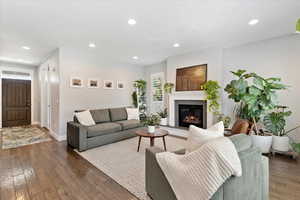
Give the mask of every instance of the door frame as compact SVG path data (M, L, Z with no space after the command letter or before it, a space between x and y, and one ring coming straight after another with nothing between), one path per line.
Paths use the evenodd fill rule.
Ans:
M50 66L48 62L42 64L39 69L39 75L40 95L40 124L42 127L46 127L47 129L51 130L51 106L52 108L50 97L50 90L51 90L49 82L49 70L48 70ZM43 115L46 114L46 117Z
M2 128L2 72L5 71L19 72L23 73L27 73L30 75L31 79L31 124L35 124L39 122L34 122L34 108L35 104L34 97L35 93L34 88L34 69L27 69L16 67L10 67L0 66L0 106L0 128Z

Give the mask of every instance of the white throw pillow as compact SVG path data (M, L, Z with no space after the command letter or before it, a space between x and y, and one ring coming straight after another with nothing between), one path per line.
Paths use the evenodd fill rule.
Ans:
M76 115L78 122L79 120L79 123L85 126L90 126L95 125L95 121L93 119L91 114L89 110L85 110L87 111L77 112L75 113L75 117Z
M224 125L222 121L221 121L207 129L203 129L192 125L189 127L189 134L187 140L186 154L187 153L189 153L197 149L210 140L219 137L223 137L224 135Z
M138 120L139 120L139 112L138 108L126 108L128 118L127 116L127 120L133 120L131 119Z

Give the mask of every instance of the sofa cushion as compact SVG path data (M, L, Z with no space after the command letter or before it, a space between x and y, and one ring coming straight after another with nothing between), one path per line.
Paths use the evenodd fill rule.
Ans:
M120 124L122 126L123 130L131 129L134 128L141 127L142 125L139 120L135 120L134 119L130 120L118 121L116 123Z
M127 115L126 108L124 107L122 108L115 108L109 109L111 120L112 121L120 121L125 120L127 119Z
M87 129L87 136L89 137L93 137L97 136L104 135L115 132L121 131L121 125L117 123L113 123L107 122L108 123L103 123L97 124L93 126L89 126Z
M96 110L90 110L92 116L96 124L97 123L110 122L110 117L109 110L107 109L98 109Z

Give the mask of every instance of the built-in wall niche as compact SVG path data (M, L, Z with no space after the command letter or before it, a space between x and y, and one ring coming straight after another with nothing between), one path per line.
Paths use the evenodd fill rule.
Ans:
M204 65L197 65L188 67L180 68L176 69L176 91L198 91L203 90L203 87L202 86L206 83L207 79L207 64L202 64Z

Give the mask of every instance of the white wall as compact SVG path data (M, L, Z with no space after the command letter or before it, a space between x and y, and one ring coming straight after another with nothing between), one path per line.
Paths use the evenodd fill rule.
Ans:
M26 65L22 64L12 63L0 61L0 67L9 68L7 69L12 68L24 70L28 70L33 71L33 78L32 76L33 84L33 102L31 102L33 105L33 114L32 112L33 118L32 123L34 124L38 124L40 121L40 97L38 79L38 70L36 66ZM1 85L0 87L2 87Z
M265 41L258 42L245 45L224 50L224 55L223 60L224 70L223 77L225 86L233 77L228 71L240 69L245 69L250 72L254 72L265 77L280 77L284 83L291 86L288 91L281 92L279 96L280 104L283 105L289 106L293 114L288 121L288 127L292 127L300 123L300 105L299 100L300 96L300 92L299 88L300 84L300 35L291 35L293 36L288 36ZM224 112L228 114L232 114L233 105L232 101L228 99L226 95L224 95L223 104ZM298 130L299 134L300 130Z
M208 80L216 80L220 82L222 81L222 49L214 48L213 49L209 49L202 51L192 53L178 56L171 57L167 59L167 82L171 82L175 84L176 82L176 69L179 68L196 65L207 64L208 68L207 74L208 76ZM175 92L170 96L169 103L169 122L171 126L175 126L175 122L174 115L175 109L174 100L203 100L205 97L202 91L185 91L183 92ZM208 112L207 126L213 125L213 117L212 113Z
M46 126L50 131L50 132L56 139L60 140L59 129L60 118L59 113L59 109L60 105L59 98L60 94L59 87L60 82L59 73L59 50L55 50L55 51L51 53L47 59L43 62L39 68L39 82L41 90L41 122L42 126Z
M131 95L133 91L133 81L144 78L144 67L129 65L128 64L116 63L110 61L106 58L94 53L91 49L85 50L77 50L64 47L60 49L60 125L59 134L64 137L66 133L66 122L72 120L74 110L84 109L105 108L127 106L131 106L132 102ZM121 90L115 89L111 90L103 89L103 80L113 80L115 84L117 80L125 82L125 89ZM70 88L70 78L72 76L84 78L84 88ZM96 78L101 80L100 88L96 89L91 89L87 88L87 80L90 78Z

